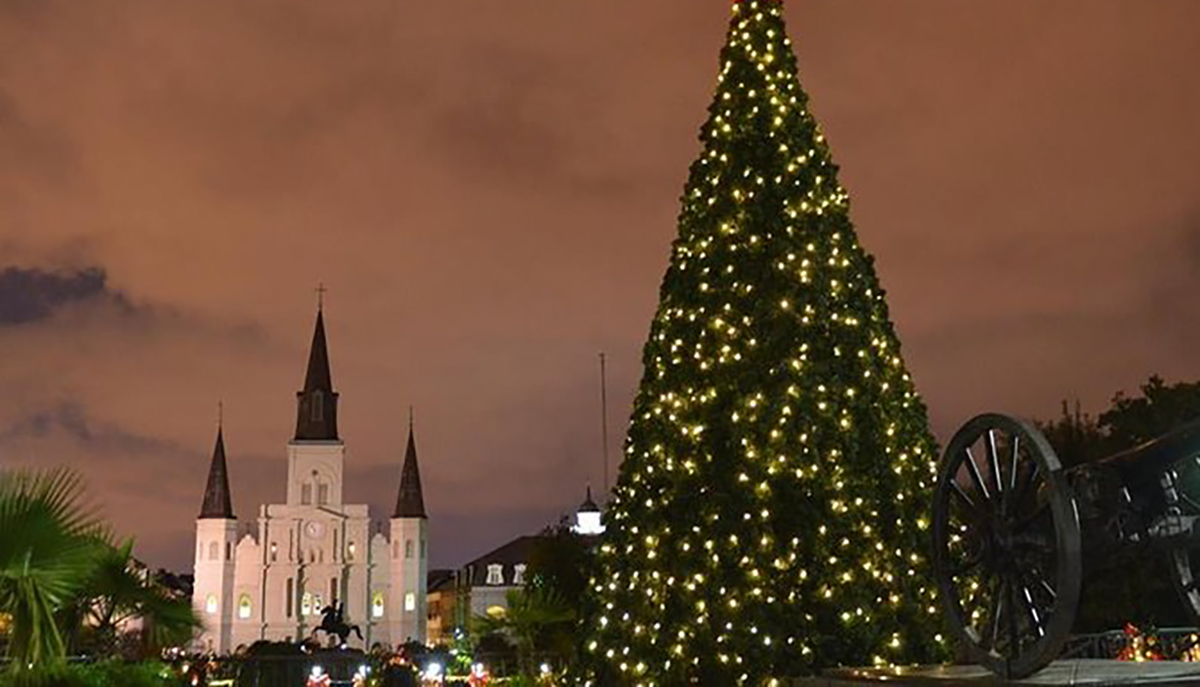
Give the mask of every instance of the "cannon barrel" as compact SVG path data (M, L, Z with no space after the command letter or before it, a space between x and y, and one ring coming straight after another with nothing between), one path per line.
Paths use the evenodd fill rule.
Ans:
M1200 418L1180 427L1164 435L1127 450L1106 457L1098 462L1116 469L1126 483L1132 485L1150 481L1157 482L1161 474L1173 464L1183 459L1200 455Z

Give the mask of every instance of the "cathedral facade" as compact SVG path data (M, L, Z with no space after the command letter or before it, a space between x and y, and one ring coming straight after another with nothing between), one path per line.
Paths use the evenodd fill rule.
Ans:
M287 446L286 503L260 506L256 520L241 526L233 510L223 435L219 428L196 532L194 606L204 626L195 643L198 650L224 654L259 640L296 641L310 636L322 620L322 608L341 605L347 623L360 627L362 638L351 635L350 645L368 648L377 644L394 647L409 640L426 641L427 516L424 505L411 415L396 504L387 532L373 530L368 506L345 503L343 489L345 446L337 431L337 394L333 388L322 312L319 308L303 389L297 393L296 433Z

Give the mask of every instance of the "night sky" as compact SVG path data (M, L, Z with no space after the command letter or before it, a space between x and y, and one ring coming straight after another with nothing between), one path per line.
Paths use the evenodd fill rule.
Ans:
M193 531L215 432L217 401L223 400L235 511L245 519L284 496L285 458L315 314L315 286L323 282L341 432L348 444L348 502L370 502L380 517L396 496L409 406L414 404L434 566L458 565L577 506L587 482L601 483L597 352L608 351L614 463L640 371L640 354L675 230L680 194L712 93L728 14L725 0L353 0L58 1L2 0L0 18L0 466L68 464L85 473L97 503L150 564L190 570ZM787 14L804 85L831 144L863 246L874 254L909 365L941 440L968 416L987 408L1052 418L1067 397L1098 413L1117 390L1133 391L1152 372L1173 380L1200 380L1200 4L1194 1L790 0Z

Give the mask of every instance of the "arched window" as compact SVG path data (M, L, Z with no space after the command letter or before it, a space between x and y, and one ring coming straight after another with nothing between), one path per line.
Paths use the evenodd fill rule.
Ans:
M226 542L225 547L225 560L232 560L232 542Z
M219 546L218 542L211 542L209 546L209 560L217 560L219 556Z
M384 615L385 602L383 592L377 591L372 595L372 617L377 618L382 618Z
M318 482L317 487L317 501L318 505L326 505L329 501L329 485L324 482Z
M311 504L312 498L312 486L310 482L304 482L301 486L301 505L307 505Z
M405 541L405 558L410 560L413 556L414 550L414 546L413 541L410 539Z
M404 599L404 611L414 611L416 608L416 596L414 592L406 592Z
M314 611L313 596L312 594L306 592L302 595L301 602L301 616L307 616L312 615Z
M238 606L238 619L250 619L252 612L252 605L250 597L246 594L242 594L239 599Z
M216 594L208 594L206 598L205 609L206 613L213 615L217 613L218 609L218 600Z

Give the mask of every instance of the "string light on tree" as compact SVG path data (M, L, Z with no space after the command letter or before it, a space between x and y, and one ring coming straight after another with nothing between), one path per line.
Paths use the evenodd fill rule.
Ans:
M871 257L860 246L849 218L849 200L800 84L779 0L737 0L723 51L716 95L700 135L703 151L690 170L669 266L643 357L645 364L592 591L585 669L593 684L759 684L837 664L886 664L927 660L943 654L933 588L927 577L925 495L933 481L935 450L923 406L906 371Z

